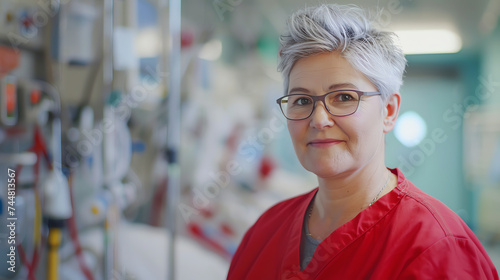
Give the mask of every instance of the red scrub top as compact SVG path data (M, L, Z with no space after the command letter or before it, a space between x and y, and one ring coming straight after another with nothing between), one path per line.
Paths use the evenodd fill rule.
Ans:
M254 280L271 279L465 279L499 279L495 267L476 237L461 218L439 201L424 193L407 180L399 169L392 169L398 178L397 188L382 197L372 205L358 214L355 218L338 228L319 244L310 263L304 270L300 272L300 244L305 212L317 189L303 195L282 202L267 210L247 232L232 260L227 279L232 280L250 279Z

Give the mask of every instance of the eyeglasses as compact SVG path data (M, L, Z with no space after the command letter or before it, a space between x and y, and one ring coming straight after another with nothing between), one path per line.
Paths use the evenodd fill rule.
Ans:
M357 111L362 96L368 96L381 95L381 92L364 92L356 90L347 89L345 90L338 90L330 92L320 96L314 96L306 94L292 94L284 96L276 100L282 112L287 119L292 120L302 120L311 116L316 106L317 101L322 101L329 113L334 116L347 116L353 114Z

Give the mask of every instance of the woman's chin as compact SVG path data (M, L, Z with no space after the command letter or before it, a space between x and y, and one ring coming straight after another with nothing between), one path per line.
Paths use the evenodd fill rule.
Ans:
M333 163L325 164L317 163L317 164L305 166L305 168L309 171L313 173L320 178L324 178L333 177L339 174L344 172L347 168L348 167L344 164L331 164Z

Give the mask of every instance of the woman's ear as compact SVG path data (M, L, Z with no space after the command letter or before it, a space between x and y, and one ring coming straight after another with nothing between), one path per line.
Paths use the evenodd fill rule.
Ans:
M401 98L401 96L399 92L395 92L397 93L394 93L386 100L384 109L384 113L383 118L384 116L383 132L386 133L390 132L394 127L399 113Z

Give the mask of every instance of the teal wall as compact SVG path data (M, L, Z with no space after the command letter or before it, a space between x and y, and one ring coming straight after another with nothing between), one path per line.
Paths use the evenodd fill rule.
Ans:
M474 111L478 109L476 105L480 104L500 111L500 27L484 40L481 49L476 52L461 52L456 54L440 55L416 55L408 57L409 64L405 82L401 90L402 96L401 114L409 110L419 113L427 124L427 136L424 145L410 148L404 147L391 132L386 138L386 162L389 167L398 167L408 174L408 178L424 191L440 200L457 213L474 229L477 223L477 204L478 191L465 180L463 174L463 122L466 109L470 104L469 110ZM441 143L432 140L432 131L436 129L441 129L447 139ZM485 86L486 80L494 83ZM419 155L425 155L421 161Z
M497 110L500 110L500 26L488 39L484 45L483 51L481 72L484 77L491 79L497 83L492 86L493 90L491 96L487 101L487 105L493 107Z
M386 137L386 162L388 167L399 167L403 172L418 188L440 200L453 210L460 213L467 211L467 204L464 198L461 159L462 149L462 128L458 123L461 118L454 110L454 104L461 104L466 94L466 87L456 68L449 68L438 70L434 70L432 66L419 67L418 71L409 70L403 86L401 90L402 100L400 115L408 111L415 111L425 120L427 127L427 135L419 145L412 147L405 147L397 140L392 132Z

